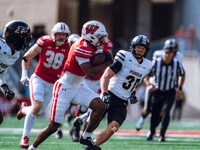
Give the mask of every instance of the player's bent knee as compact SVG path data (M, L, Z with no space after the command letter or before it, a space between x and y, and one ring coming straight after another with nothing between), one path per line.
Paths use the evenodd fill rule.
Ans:
M94 111L99 112L104 112L106 108L104 103L103 102L100 98L96 98L92 100L89 107Z
M111 129L111 130L113 133L113 134L118 131L118 127L117 126L113 126Z
M51 133L55 133L60 126L60 124L55 122L53 122L51 121L48 125L48 129L49 129Z
M120 125L115 121L112 121L108 126L108 131L109 129L112 134L113 134L118 131Z

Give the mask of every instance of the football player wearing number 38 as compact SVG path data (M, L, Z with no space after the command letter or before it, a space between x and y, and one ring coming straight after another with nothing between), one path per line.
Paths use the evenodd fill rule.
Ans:
M131 43L130 51L120 50L116 55L113 62L105 71L101 79L102 100L107 104L106 110L107 114L108 125L106 129L97 135L94 141L97 145L100 145L107 141L119 128L122 124L126 118L127 110L127 106L129 102L133 104L137 103L137 98L135 95L137 85L142 81L145 76L149 73L152 66L150 61L145 58L147 54L150 49L150 43L147 37L143 35L139 35L134 37ZM88 146L83 150L91 150Z
M70 33L68 26L64 22L60 22L55 24L52 30L52 36L48 35L43 36L38 39L35 45L33 45L30 49L24 56L22 62L22 75L20 80L23 85L27 86L29 85L30 92L31 106L27 106L27 104L23 101L17 116L19 120L26 116L24 122L24 126L23 135L21 140L19 146L23 148L29 148L28 140L29 142L29 135L32 128L34 124L36 119L47 107L52 98L53 84L54 86L55 81L59 78L62 71L65 63L67 59L70 48L69 43L68 45L67 39ZM27 72L30 60L39 54L39 61L37 67L35 71L32 75L29 83L29 78Z

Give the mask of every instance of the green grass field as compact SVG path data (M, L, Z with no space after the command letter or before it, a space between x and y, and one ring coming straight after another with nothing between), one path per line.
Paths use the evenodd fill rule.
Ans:
M104 150L200 150L200 135L186 136L175 136L167 135L166 138L167 142L160 143L156 137L154 141L146 141L146 135L114 135L111 139L102 145L100 147ZM3 123L0 127L0 150L17 150L22 149L18 146L22 135L22 131L24 119L20 121L14 118L5 117ZM71 138L66 132L62 139L55 139L54 135L51 136L44 142L38 147L38 150L82 150L85 146L78 143L72 142ZM181 130L187 130L200 131L200 121L172 121L169 126L168 131ZM42 118L38 118L34 126L34 129L40 129L46 127L48 123L48 119ZM123 125L122 125L120 129L127 130L135 130L136 121L125 121ZM37 135L37 132L31 132L29 145L31 144ZM105 129L107 123L104 119L99 126L98 129ZM149 121L145 122L143 130L149 130ZM70 129L70 127L62 127L65 129ZM95 134L92 136L95 137ZM67 131L69 130L64 130Z

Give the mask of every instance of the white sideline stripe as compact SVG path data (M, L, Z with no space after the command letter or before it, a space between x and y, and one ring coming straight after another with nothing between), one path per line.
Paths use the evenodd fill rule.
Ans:
M10 132L15 133L21 133L23 132L23 128L0 128L0 133ZM200 135L196 135L180 134L169 134L171 135L167 135L165 136L172 137L200 137ZM146 136L146 132L145 134L143 133L139 133L135 134L131 133L120 133L116 132L115 135L121 135L119 136L124 135L131 136L129 135L140 136ZM39 133L39 132L43 130L38 128L36 128L38 129L34 128L30 131L33 133ZM62 131L64 132L62 133L69 134L69 129L63 129ZM95 134L97 134L101 132L103 130L96 130L92 133Z

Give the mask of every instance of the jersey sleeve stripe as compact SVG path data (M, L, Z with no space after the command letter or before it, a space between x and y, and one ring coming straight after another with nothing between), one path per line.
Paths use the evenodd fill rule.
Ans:
M84 55L91 56L92 56L92 54L88 54L77 50L74 51L76 52Z
M125 60L125 55L123 53L119 52L116 54L116 58L119 62L120 60L120 62Z
M38 41L37 39L37 44L41 46L43 46L44 42L40 39Z
M79 48L77 48L76 51L80 51L88 53L93 53L90 51Z
M123 56L124 57L126 56L122 53L120 52L116 53L119 54Z
M116 60L121 61L119 62L126 60L120 56L116 55Z

